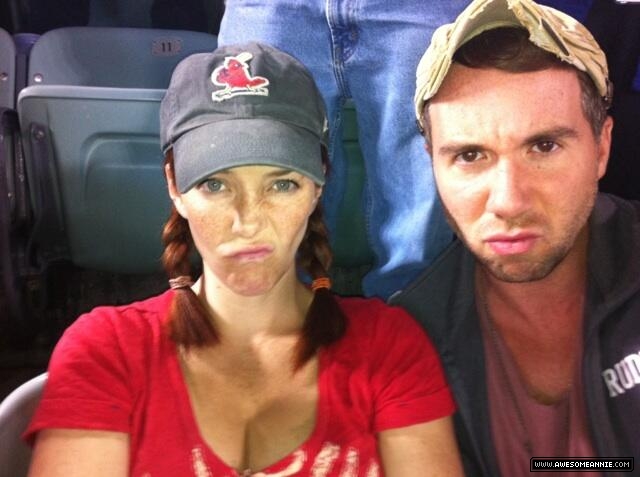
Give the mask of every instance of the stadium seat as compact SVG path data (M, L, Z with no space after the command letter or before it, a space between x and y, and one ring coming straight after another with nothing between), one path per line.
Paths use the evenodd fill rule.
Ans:
M373 255L368 242L364 216L362 212L362 203L365 180L365 172L364 163L358 140L358 133L357 116L355 108L351 101L347 101L343 109L342 117L343 129L343 145L347 159L347 179L346 192L340 207L340 212L338 217L333 249L335 263L342 267L349 268L370 265L373 260Z
M204 33L187 31L135 28L80 27L69 27L49 31L42 35L32 48L29 60L29 85L66 85L121 88L140 88L163 89L167 87L173 69L180 60L191 53L214 50L217 44L217 37Z
M15 100L17 96L22 89L27 86L28 80L28 61L31 50L40 35L29 33L18 33L13 35L13 40L15 44L16 51L15 68L16 68L15 75ZM15 101L12 107L16 108Z
M333 290L344 295L362 295L362 289L361 282L363 277L369 270L373 264L374 256L367 237L366 224L363 212L363 192L366 178L364 163L358 140L357 112L352 101L348 100L343 107L341 118L342 123L343 145L346 157L346 180L345 193L340 204L334 234L331 238L333 254L333 263L330 273L333 283Z
M135 1L125 0L90 0L89 5L88 26L160 28L208 32L214 34L218 34L220 22L224 11L224 0L139 0Z
M144 273L159 269L161 226L168 215L169 203L162 171L162 156L158 143L158 110L164 90L101 88L72 88L61 86L28 87L20 95L18 104L35 218L34 239L40 247L41 258L46 262L68 259L81 268L129 273Z
M24 168L24 159L21 153L19 124L15 107L16 92L26 85L26 60L29 50L24 41L27 35L11 36L0 28L0 310L0 329L5 336L10 335L14 338L14 342L22 341L24 331L32 327L31 318L24 313L24 290L22 278L26 267L23 259L26 242L23 231L29 216Z
M150 11L153 0L138 0L134 1L120 0L91 0L89 8L89 26L102 26L135 27L148 28L152 26L151 21Z
M23 477L27 475L31 453L31 448L21 440L21 435L25 430L33 414L41 396L47 377L46 373L35 377L23 384L6 397L0 404L0 450L0 477Z
M14 41L10 34L4 30L0 28L0 107L11 108L15 108L15 78L16 74L15 70L16 52Z
M24 159L20 151L19 126L16 111L9 108L0 108L0 267L2 299L0 303L0 327L19 340L32 325L31 318L24 313L24 290L22 278L28 274L28 267L24 260L27 241L25 231L29 218L29 209L24 171Z
M123 273L147 273L160 269L161 244L160 239L161 226L168 214L169 203L162 171L162 157L159 146L159 105L174 66L184 57L194 52L211 51L216 47L216 37L203 33L165 30L71 27L44 33L32 48L29 65L29 86L19 94L18 107L34 216L32 242L44 264L67 259L78 267Z

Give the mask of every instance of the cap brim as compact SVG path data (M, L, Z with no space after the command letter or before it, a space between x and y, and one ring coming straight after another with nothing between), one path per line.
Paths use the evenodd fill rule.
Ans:
M319 185L323 185L325 181L320 149L321 139L309 131L280 121L257 118L213 122L187 132L173 144L176 183L179 191L183 194L203 180L216 172L234 167L250 165L268 165L294 170L307 176Z

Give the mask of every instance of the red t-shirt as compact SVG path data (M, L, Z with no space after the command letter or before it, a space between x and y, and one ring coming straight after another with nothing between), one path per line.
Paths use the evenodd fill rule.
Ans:
M134 477L231 477L239 474L223 462L201 437L190 404L188 393L180 368L175 345L164 332L163 325L173 292L169 291L159 296L123 307L101 307L81 317L67 330L54 351L49 367L49 376L42 400L25 435L28 440L43 428L66 428L120 431L130 435L130 475ZM293 475L367 477L382 475L376 443L376 432L425 422L452 414L454 405L435 350L420 326L400 308L391 307L376 299L343 298L338 300L349 320L344 338L319 352L318 410L315 427L308 439L289 455L255 475L284 477Z

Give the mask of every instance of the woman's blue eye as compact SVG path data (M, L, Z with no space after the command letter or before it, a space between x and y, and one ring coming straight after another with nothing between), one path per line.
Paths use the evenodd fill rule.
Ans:
M298 184L294 181L289 179L276 180L273 186L274 189L279 192L289 192L294 190L298 188Z
M202 184L202 188L203 187L209 192L219 192L224 189L224 185L223 182L217 179L213 178L205 180Z

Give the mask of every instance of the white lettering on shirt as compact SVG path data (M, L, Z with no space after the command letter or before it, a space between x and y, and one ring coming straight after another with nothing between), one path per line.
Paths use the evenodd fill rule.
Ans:
M334 462L338 457L340 452L340 448L338 445L328 442L326 442L316 457L313 465L311 469L311 477L324 477L328 475Z
M327 477L342 451L340 446L326 441L314 460L310 470L310 477ZM299 474L308 458L306 450L299 449L293 453L292 460L285 469L275 472L259 472L253 473L249 470L244 471L243 475L254 477L291 477ZM343 466L340 470L340 477L357 477L359 468L359 454L356 448L347 448ZM191 452L192 467L195 477L212 477L211 471L207 465L201 447L194 447ZM380 477L379 464L374 460L370 460L365 477Z
M341 472L340 477L357 477L358 471L358 455L357 451L353 448L349 448L346 457L344 466Z
M259 472L251 475L255 477L288 477L296 475L302 468L306 459L306 452L302 450L297 450L294 454L293 459L286 469L275 473L268 473Z
M627 356L617 363L611 368L607 368L602 372L602 376L609 392L609 397L616 397L624 393L628 390L633 388L640 383L640 353L634 353Z
M203 456L202 451L199 447L192 448L192 464L195 477L213 477L205 461Z

